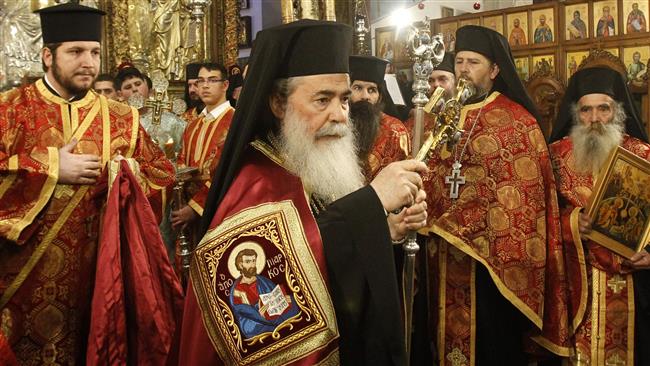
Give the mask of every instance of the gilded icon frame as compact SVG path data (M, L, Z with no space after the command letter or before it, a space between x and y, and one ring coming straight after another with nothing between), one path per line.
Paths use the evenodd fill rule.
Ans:
M621 256L629 258L646 247L650 238L650 195L647 187L650 183L650 162L619 146L610 154L606 167L600 173L596 182L588 207L587 213L592 218L592 229L587 237ZM639 216L641 221L633 220ZM637 213L632 215L632 211Z

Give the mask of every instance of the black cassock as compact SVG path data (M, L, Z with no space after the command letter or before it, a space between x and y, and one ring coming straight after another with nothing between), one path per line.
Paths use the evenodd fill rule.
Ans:
M403 365L406 361L400 301L394 255L385 213L380 201L372 187L367 186L334 202L318 214L316 220L321 233L328 270L330 292L334 306L340 335L339 353L341 365Z

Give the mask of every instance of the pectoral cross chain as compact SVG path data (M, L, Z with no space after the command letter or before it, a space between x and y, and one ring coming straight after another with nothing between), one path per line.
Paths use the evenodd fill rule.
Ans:
M460 170L462 166L458 161L453 163L451 173L451 175L445 177L445 183L450 185L450 192L449 197L452 199L458 198L460 185L465 184L465 176L461 175Z

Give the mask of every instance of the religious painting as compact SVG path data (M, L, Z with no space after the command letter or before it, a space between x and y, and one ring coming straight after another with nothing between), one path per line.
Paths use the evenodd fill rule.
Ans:
M552 43L555 39L555 25L554 8L543 9L535 10L531 12L531 22L532 26L531 30L533 37L533 44Z
M539 73L537 72L548 74L555 74L555 59L554 55L550 54L547 55L532 56L532 73Z
M318 345L324 346L337 336L336 326L332 303L307 239L297 209L290 201L282 201L245 210L223 221L219 228L208 233L194 251L198 259L191 270L192 282L203 313L203 320L209 334L225 364L234 365L259 364L285 364L298 356L308 354Z
M589 216L593 218L592 231L588 237L603 246L625 257L629 258L635 253L642 250L650 237L650 189L650 163L619 146L610 156L607 165L607 169L602 170L596 182L588 210Z
M249 4L249 0L239 0L240 5L240 9L249 9L250 5Z
M595 37L608 37L617 35L619 24L615 24L618 22L618 8L617 1L613 0L606 1L593 2L594 30Z
M467 19L459 20L459 27L465 26L468 25L480 25L480 18L470 18L472 19Z
M239 28L238 43L238 48L248 48L252 47L251 22L251 16L242 16L240 18L238 28Z
M589 22L588 3L580 3L582 4L568 5L565 8L565 40L570 40L585 39L589 37Z
M449 7L441 6L441 18L452 17L454 16L454 9Z
M528 44L528 14L525 12L518 13L514 13L506 15L506 22L507 36L508 40L511 47L516 47L526 45Z
M458 26L456 22L440 23L439 26L439 32L443 37L443 41L446 50L450 52L454 52L456 39L455 36Z
M642 46L638 47L629 47L623 49L623 56L622 60L626 67L628 81L642 83L647 71L647 66L650 56L650 46Z
M624 24L625 34L633 34L643 32L647 32L648 28L646 14L648 14L648 0L638 1L627 0L623 2L623 10L625 25Z
M405 85L413 81L413 70L411 66L407 66L405 67L397 68L395 73L398 84L402 84Z
M519 77L522 81L527 81L529 78L530 73L529 64L529 58L527 57L518 57L514 58L515 63L516 71Z
M383 27L375 29L375 56L381 58L386 59L392 62L395 60L395 27Z
M399 28L395 34L394 51L394 62L410 62L411 59L406 47L408 39L409 31L407 27Z
M501 15L495 15L497 16L484 17L483 20L483 26L491 29L501 34L504 34L503 29L503 16Z
M578 69L581 63L586 60L589 55L589 51L578 51L574 52L566 52L566 80L568 80Z

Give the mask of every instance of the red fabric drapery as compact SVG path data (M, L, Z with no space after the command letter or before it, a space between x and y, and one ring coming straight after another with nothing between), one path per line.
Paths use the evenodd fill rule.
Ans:
M92 302L91 323L87 353L87 365L164 365L174 358L174 339L176 330L180 328L183 301L181 287L170 263L160 235L156 219L150 205L125 161L122 161L117 177L112 184L103 221L101 237L98 252L96 277Z

